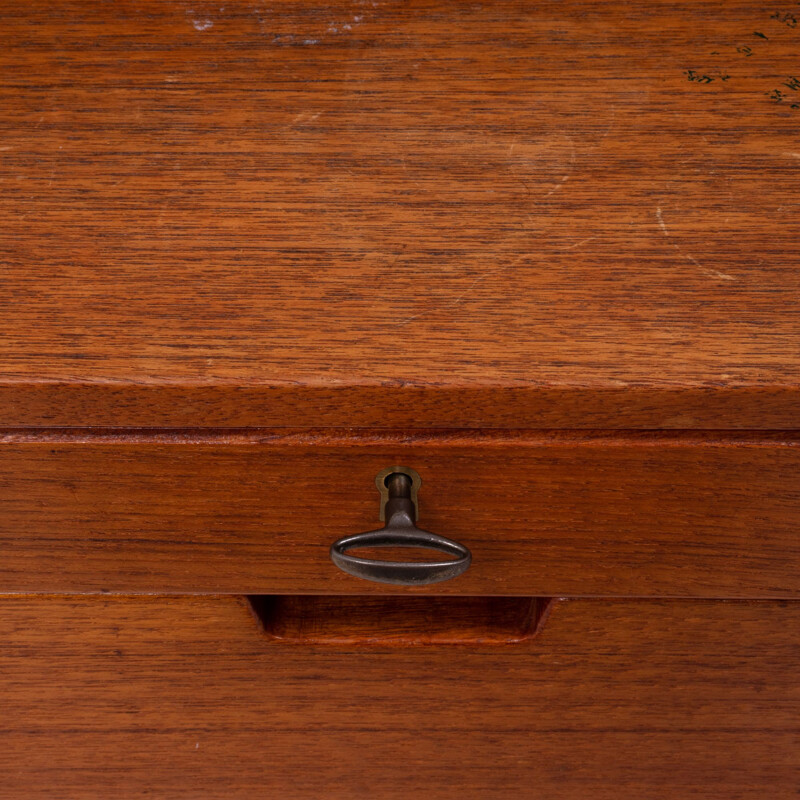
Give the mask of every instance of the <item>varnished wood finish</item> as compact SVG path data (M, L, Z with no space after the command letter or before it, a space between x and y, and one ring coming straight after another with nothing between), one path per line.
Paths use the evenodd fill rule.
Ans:
M346 3L126 0L108 3L3 0L0 4L0 299L0 425L290 426L800 428L799 109L793 107L800 32L787 8L740 0L685 2L668 0L453 3L407 0Z
M0 603L0 701L0 794L15 800L137 798L328 800L428 798L432 800L508 800L513 797L564 800L643 798L650 800L795 800L800 776L800 687L797 676L800 604L678 601L568 601L556 603L537 636L520 644L480 647L302 646L265 637L241 598L3 598Z
M397 464L412 467L421 474L420 526L467 544L473 554L473 566L459 578L415 591L459 594L696 596L701 597L800 597L800 440L783 434L652 434L412 433L250 431L235 433L192 432L176 433L7 432L0 445L0 591L100 591L276 593L361 593L411 591L370 583L342 573L330 561L328 547L339 537L378 527L379 497L373 478L383 468Z
M176 0L0 0L0 592L41 593L0 596L0 800L217 799L535 800L790 800L800 787L800 605L776 599L800 597L800 224L800 73L800 13L741 0L663 0L464 3L418 0L253 3ZM420 524L470 546L474 566L458 580L415 591L366 583L336 570L327 554L333 539L377 526L376 472L395 463L422 473ZM568 594L693 598L545 600Z

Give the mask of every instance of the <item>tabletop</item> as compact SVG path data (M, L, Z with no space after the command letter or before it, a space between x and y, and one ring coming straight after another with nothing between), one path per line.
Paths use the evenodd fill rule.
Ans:
M427 0L280 3L135 0L107 3L1 0L0 22L0 426L318 426L708 428L798 428L800 421L800 4L712 0L708 2L431 2Z

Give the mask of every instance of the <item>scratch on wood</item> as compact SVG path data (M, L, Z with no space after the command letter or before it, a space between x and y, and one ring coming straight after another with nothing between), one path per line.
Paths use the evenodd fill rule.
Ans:
M514 267L528 257L527 253L520 255L507 264L501 264L491 269L487 270L472 281L469 285L460 295L446 303L427 309L396 323L395 327L401 327L419 318L431 313L453 307L461 304L471 293L476 286L491 276L498 274Z
M574 168L576 157L575 145L572 137L567 136L570 146L571 153L567 171L553 188L544 195L544 198L549 197L561 188L569 178Z
M305 112L301 112L294 117L291 123L284 128L285 131L297 125L309 123L313 122L321 116L321 112L311 114L313 113L306 111Z
M592 236L581 240L563 248L560 250L570 250L575 249L587 243L597 239L599 236Z
M683 251L679 244L675 243L664 220L661 208L657 206L655 214L660 227L665 237L673 248L685 259L694 265L707 276L722 280L731 281L736 281L735 277L719 271L708 268L701 264L697 259Z

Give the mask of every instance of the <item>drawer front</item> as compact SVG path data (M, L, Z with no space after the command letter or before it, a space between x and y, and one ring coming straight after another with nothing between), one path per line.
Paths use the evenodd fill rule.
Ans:
M797 440L787 436L734 437L513 435L307 434L252 432L236 434L7 434L0 445L0 592L75 592L342 593L397 592L399 588L370 582L341 572L330 560L329 545L340 537L380 527L376 473L391 465L405 465L420 472L419 525L463 544L472 552L472 566L460 577L414 591L461 594L568 596L669 596L778 599L800 597L800 449Z
M145 597L6 596L0 600L0 687L3 721L0 731L0 795L15 798L233 798L277 797L283 800L354 799L508 800L511 796L577 800L629 797L779 800L796 799L800 772L799 604L774 601L567 600L553 602L535 635L510 644L414 645L413 639L362 644L296 644L267 636L241 596Z

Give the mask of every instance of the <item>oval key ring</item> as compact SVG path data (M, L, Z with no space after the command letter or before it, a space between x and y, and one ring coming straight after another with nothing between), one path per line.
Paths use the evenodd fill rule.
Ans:
M436 534L417 528L415 524L415 507L411 498L412 478L404 472L392 472L384 480L389 495L384 507L385 525L383 529L347 536L335 541L330 549L331 559L337 567L354 576L381 583L409 586L433 584L456 577L464 572L471 564L471 552L464 545ZM404 547L423 548L450 555L456 558L416 562L390 561L363 558L352 555L347 551L361 547Z

